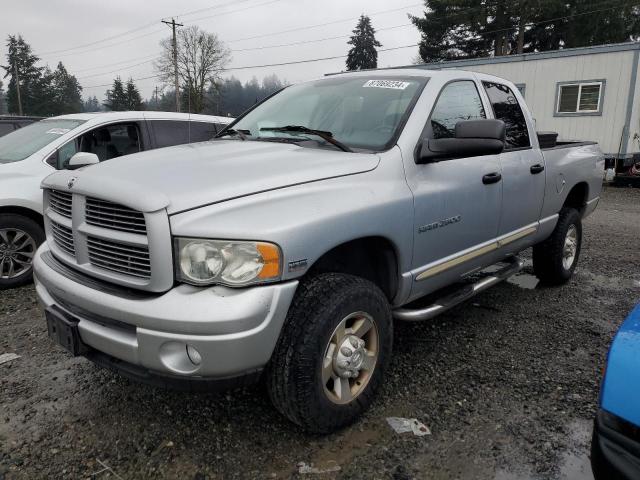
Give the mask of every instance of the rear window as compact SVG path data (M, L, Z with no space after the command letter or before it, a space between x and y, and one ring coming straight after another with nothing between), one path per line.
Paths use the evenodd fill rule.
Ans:
M60 119L58 120L44 120L24 127L14 131L0 138L0 163L10 163L23 160L65 134L81 125L85 121L81 120Z
M518 101L511 89L505 85L491 82L482 82L488 95L493 109L495 118L504 121L506 128L506 137L505 141L507 149L525 148L530 147L530 141L525 117Z

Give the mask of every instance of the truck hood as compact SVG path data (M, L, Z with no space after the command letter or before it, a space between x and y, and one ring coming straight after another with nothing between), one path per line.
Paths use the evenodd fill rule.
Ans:
M365 172L375 169L380 161L376 154L354 153L302 147L292 144L255 141L217 140L209 142L178 146L149 151L111 160L75 171L62 171L52 174L43 181L43 187L67 189L73 176L73 191L117 202L144 211L153 211L165 208L171 214L235 198L294 185Z

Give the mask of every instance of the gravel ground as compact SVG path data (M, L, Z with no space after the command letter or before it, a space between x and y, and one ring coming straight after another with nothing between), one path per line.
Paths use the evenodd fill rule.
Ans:
M606 189L597 212L585 222L583 251L575 278L562 288L535 288L530 266L521 275L486 292L433 321L422 324L397 324L394 359L379 399L360 422L338 433L324 437L304 435L274 412L260 387L215 395L197 395L163 391L131 383L80 358L74 360L48 340L32 286L0 293L0 354L14 352L22 357L0 366L0 478L94 478L98 479L173 478L191 479L252 478L433 478L488 479L589 478L588 453L590 432L606 350L615 331L640 295L638 240L640 236L640 189ZM432 435L422 437L393 432L384 419L390 416L415 417L430 427ZM328 472L320 474L299 474L300 463Z

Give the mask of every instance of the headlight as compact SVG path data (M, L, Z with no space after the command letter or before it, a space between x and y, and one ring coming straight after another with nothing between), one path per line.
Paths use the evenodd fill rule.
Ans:
M175 242L176 248L176 268L178 281L197 285L222 284L233 286L242 286L254 283L268 282L278 280L281 274L281 255L279 247L273 244L261 242L215 240L188 238L177 238Z

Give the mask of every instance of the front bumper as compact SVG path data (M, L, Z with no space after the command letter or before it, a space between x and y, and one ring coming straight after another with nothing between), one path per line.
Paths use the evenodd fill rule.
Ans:
M172 378L211 380L243 376L260 370L268 363L278 338L297 286L298 281L239 289L216 286L209 288L180 285L162 294L150 294L126 290L103 283L72 270L55 259L45 243L37 252L34 259L34 276L37 295L43 307L57 309L78 320L78 329L81 341L89 347L87 357L103 365L105 359L117 360L104 366L122 365L130 370ZM187 345L196 349L202 358L197 365L187 353Z
M596 417L592 442L592 449L591 460L593 473L596 480L634 480L640 478L640 429L629 423L601 409Z

